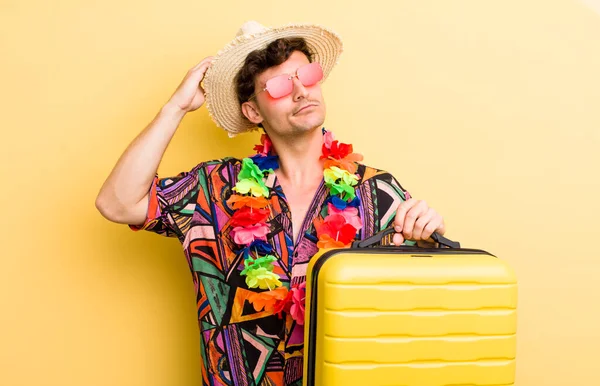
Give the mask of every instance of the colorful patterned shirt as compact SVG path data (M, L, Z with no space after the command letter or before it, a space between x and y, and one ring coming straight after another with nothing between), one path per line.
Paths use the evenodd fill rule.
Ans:
M132 230L148 230L165 236L178 237L190 268L197 298L197 314L200 331L201 366L203 385L301 385L303 373L303 325L298 325L289 314L278 315L264 311L257 312L247 299L250 293L264 291L259 289L249 289L240 273L244 269L243 256L235 251L240 247L230 237L231 226L229 220L235 211L227 204L242 164L240 159L227 158L201 163L189 171L170 178L155 178L151 188L147 220L142 226L129 225ZM276 272L285 287L305 282L308 261L318 251L316 232L313 222L317 216L322 219L327 213L327 190L323 180L317 190L299 233L298 240L293 243L291 213L275 172L265 180L270 192L269 207L271 214L268 221L270 229L267 239L277 260ZM359 214L364 224L356 239L364 239L386 228L393 221L397 206L406 199L405 191L394 177L387 172L359 164L357 174L360 178L354 190L360 201Z

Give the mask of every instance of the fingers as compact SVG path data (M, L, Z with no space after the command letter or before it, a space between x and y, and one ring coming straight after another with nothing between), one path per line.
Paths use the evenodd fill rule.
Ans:
M430 240L431 236L434 232L440 233L442 235L444 231L444 222L442 216L430 208L431 213L431 217L429 221L424 224L422 233L420 237L423 240Z
M207 62L203 62L189 71L189 77L193 77L194 79L198 79L199 82L202 78L203 78L205 73L208 69L212 63L211 61L205 61Z
M441 217L441 223L435 231L435 232L442 236L445 234L446 230L445 222L443 218L443 217L439 216Z
M414 224L414 227L411 235L411 239L416 240L426 239L424 234L425 229L431 222L434 218L435 212L433 209L429 208L428 210L419 217ZM428 238L432 234L429 234Z
M405 240L402 234L400 233L395 233L393 236L392 241L393 245L400 246Z
M184 79L184 80L193 79L193 83L194 82L200 83L203 78L205 73L212 63L213 61L213 57L207 57L193 67L189 69Z
M410 209L418 203L418 201L412 198L408 200L401 203L398 208L395 217L394 224L396 232L402 232L406 214Z
M208 60L204 60L193 68L189 70L185 80L185 82L191 82L195 85L204 93L203 87L202 89L201 84L206 72L212 63L212 61Z
M207 57L202 60L189 71L193 71L197 69L203 65L204 65L207 63L211 64L214 59L214 57L212 56L208 56L210 57Z
M396 233L393 239L395 245L398 240L401 244L405 240L429 240L432 234L437 231L442 236L445 231L445 226L444 221L441 215L437 213L434 209L429 207L425 201L419 201L411 198L403 203L398 207L394 223Z
M404 222L402 226L402 232L405 239L413 239L413 233L415 226L416 221L426 213L428 207L425 201L419 201L409 209L405 215Z

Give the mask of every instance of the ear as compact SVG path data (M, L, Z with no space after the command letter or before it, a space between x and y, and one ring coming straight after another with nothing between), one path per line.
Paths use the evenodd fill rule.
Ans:
M243 115L251 122L257 125L262 122L263 122L264 119L260 113L259 109L255 102L248 101L243 103L241 107Z

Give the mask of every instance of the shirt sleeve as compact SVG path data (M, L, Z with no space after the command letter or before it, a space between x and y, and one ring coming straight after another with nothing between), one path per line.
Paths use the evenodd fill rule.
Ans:
M396 215L397 210L401 203L411 198L409 193L391 173L384 171L379 171L370 181L371 188L374 193L375 198L374 203L375 212L376 216L374 224L374 232L380 232L392 226ZM415 241L406 240L403 245L416 245ZM389 244L391 241L391 235L384 240L383 244Z
M205 197L206 178L202 162L190 171L180 173L173 177L161 178L156 174L150 188L147 215L144 223L139 225L129 224L129 228L135 231L144 230L153 232L163 236L183 238L189 228L199 194Z
M398 181L394 176L386 172L384 172L377 177L374 182L377 194L377 199L379 219L379 231L383 230L392 225L398 208L400 204L410 198L410 194L408 192Z

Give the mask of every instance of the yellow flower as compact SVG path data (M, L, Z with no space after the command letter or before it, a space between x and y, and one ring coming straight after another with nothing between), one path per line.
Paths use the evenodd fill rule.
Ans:
M334 195L342 194L342 198L352 200L355 196L355 192L353 186L357 185L358 181L358 177L345 170L344 170L334 166L324 170L324 179L327 187L331 190L331 194Z
M261 267L248 271L246 275L246 283L249 288L255 288L257 287L261 289L273 289L282 285L279 279L278 275L270 271L267 268Z
M346 170L341 169L335 166L331 166L330 168L324 170L324 175L325 181L331 183L335 183L340 178L344 184L351 186L355 186L358 182L358 177L354 174L351 173Z
M242 194L246 194L250 193L256 197L264 197L269 198L269 192L263 181L257 181L253 179L240 179L236 184L234 188L235 191Z

